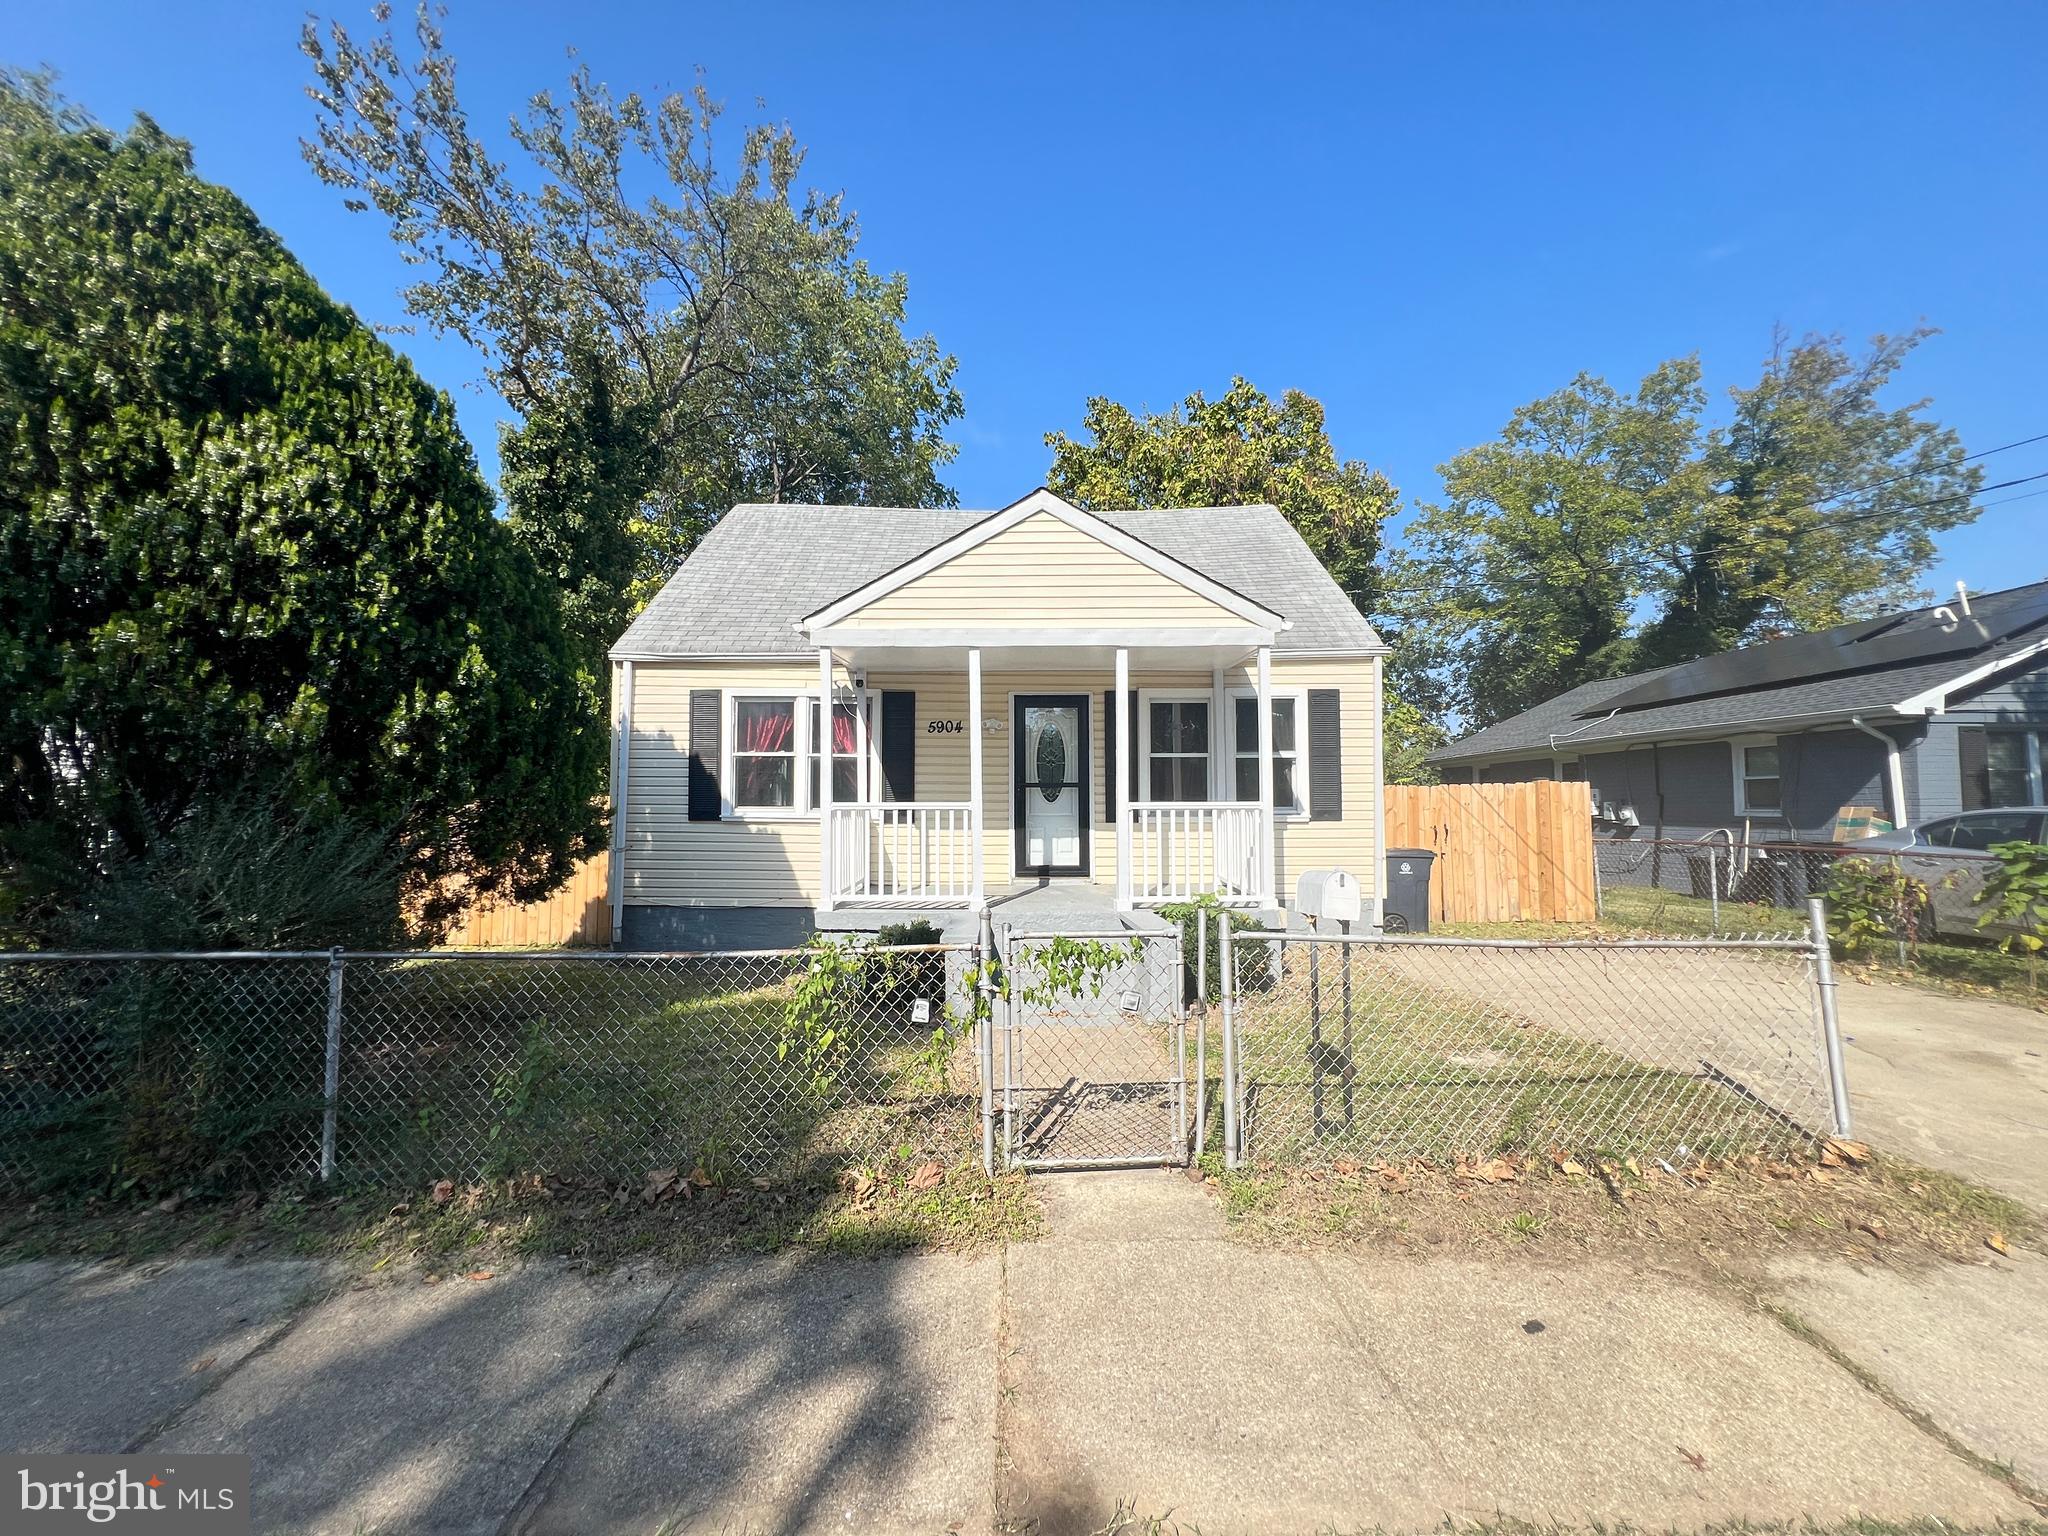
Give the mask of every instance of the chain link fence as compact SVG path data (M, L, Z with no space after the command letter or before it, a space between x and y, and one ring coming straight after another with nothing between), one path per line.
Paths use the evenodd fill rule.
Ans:
M966 946L860 946L692 955L593 952L166 955L0 955L0 1184L20 1188L252 1183L337 1175L375 1180L468 1179L517 1172L637 1177L656 1166L702 1167L716 1178L799 1175L909 1146L951 1163L976 1145L976 1066L961 995L974 952Z
M1400 937L1345 938L1239 932L1230 938L1224 1034L1225 1152L1230 1165L1311 1163L1338 1157L1451 1161L1556 1151L1583 1158L1691 1160L1799 1147L1848 1128L1826 953L1809 939L1566 942Z
M1805 930L1805 901L1818 895L1837 908L1853 906L1866 929L1861 938L1891 947L1900 966L1913 964L1915 947L1932 941L1976 945L1996 942L2007 930L1979 925L1984 909L1979 899L1995 862L1987 852L1918 847L1906 850L1870 849L1851 843L1746 842L1717 834L1694 840L1596 839L1594 844L1600 916L1604 926L1624 932L1678 936L1799 935Z

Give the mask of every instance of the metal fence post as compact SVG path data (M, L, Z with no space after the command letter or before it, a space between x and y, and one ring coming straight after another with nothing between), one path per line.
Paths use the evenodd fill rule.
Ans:
M1708 856L1711 916L1710 921L1711 931L1715 936L1719 936L1719 895L1718 858L1709 845Z
M1196 966L1197 976L1196 999L1206 1010L1207 1000L1206 975L1207 941L1207 920L1198 907L1190 919L1196 926Z
M1824 901L1814 896L1807 901L1809 927L1815 960L1835 1135L1848 1137L1852 1127L1845 1066L1838 1022L1837 995L1825 918Z
M319 1178L324 1182L330 1181L334 1173L338 1122L338 1094L340 1059L344 961L342 948L337 946L329 953L324 1079L324 1107L321 1142Z
M1226 914L1219 918L1220 985L1223 1016L1223 1070L1222 1081L1225 1167L1234 1170L1239 1166L1239 1134L1236 1080L1235 997L1234 954L1231 925Z
M993 1030L996 990L992 918L985 906L980 912L976 947L979 999L976 1008L978 1026L977 1061L980 1090L982 1160L986 1175L994 1177L994 1157Z

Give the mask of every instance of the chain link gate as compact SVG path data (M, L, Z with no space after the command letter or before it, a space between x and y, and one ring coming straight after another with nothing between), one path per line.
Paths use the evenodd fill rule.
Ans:
M1188 1032L1181 933L1177 932L1037 933L1005 929L997 944L1005 985L995 1003L982 1049L987 1156L1007 1167L1035 1169L1186 1164L1199 1104L1191 1115Z

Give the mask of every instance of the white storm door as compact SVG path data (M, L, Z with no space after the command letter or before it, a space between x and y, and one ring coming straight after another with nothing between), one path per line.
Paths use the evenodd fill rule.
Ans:
M1085 696L1078 698L1018 698L1016 790L1019 817L1019 872L1085 873L1087 754Z

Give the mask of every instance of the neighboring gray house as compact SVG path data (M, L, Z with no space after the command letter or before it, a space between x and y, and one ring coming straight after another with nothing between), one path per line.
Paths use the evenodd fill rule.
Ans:
M1830 842L1843 813L1866 807L1895 822L1919 822L1970 808L2043 802L2043 759L2048 756L2048 581L1999 592L1959 596L1946 604L1769 642L1681 665L1588 684L1441 748L1429 758L1448 782L1502 783L1548 778L1589 783L1596 834L1693 838L1720 827L1754 841Z

